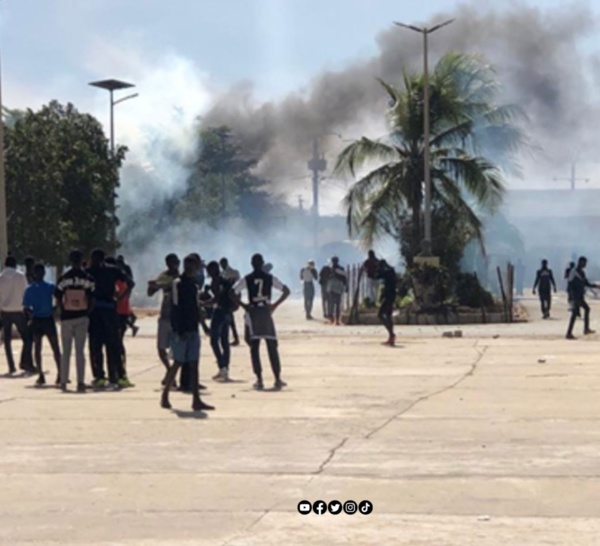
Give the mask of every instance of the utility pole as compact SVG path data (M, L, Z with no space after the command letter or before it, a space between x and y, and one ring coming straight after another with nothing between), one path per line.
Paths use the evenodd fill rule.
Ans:
M324 172L327 167L327 163L323 156L319 152L319 142L317 136L313 141L313 152L311 160L308 163L308 168L313 174L312 179L313 201L312 211L313 223L313 243L315 253L318 249L319 216L319 192L320 172Z
M570 189L575 191L576 182L578 181L587 183L590 179L577 178L576 173L576 164L574 160L571 164L571 172L569 178L555 178L552 180L559 181L566 181L570 182Z

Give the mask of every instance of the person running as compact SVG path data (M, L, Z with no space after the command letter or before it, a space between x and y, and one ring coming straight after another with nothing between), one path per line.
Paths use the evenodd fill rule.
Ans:
M375 278L383 281L383 296L380 308L378 314L380 320L388 332L388 340L382 344L388 346L394 346L396 337L394 332L393 313L396 300L397 278L396 271L384 260L380 260L378 271Z
M71 264L71 269L62 275L57 282L55 294L61 313L61 338L63 351L61 361L61 387L64 392L67 388L73 341L75 345L76 370L77 374L77 392L82 393L86 391L85 378L85 346L89 325L89 315L94 306L93 297L95 285L93 278L83 270L82 265L83 253L77 249L70 253L69 260Z
M315 282L318 278L318 274L313 260L309 260L307 264L300 272L300 278L303 282L303 291L305 312L307 320L313 320L312 312L315 294Z
M42 363L42 342L44 335L48 340L52 350L57 370L56 384L61 385L60 373L61 357L58 339L58 334L54 317L54 304L55 285L44 280L46 271L43 264L35 264L33 271L33 282L25 291L23 299L23 306L25 313L31 324L31 331L33 336L35 361L38 371L38 379L35 385L40 386L45 384L45 378Z
M551 301L551 287L556 294L556 284L554 279L552 270L548 268L548 262L545 258L541 263L541 269L537 271L533 289L533 293L535 296L537 288L539 295L543 319L547 319L550 317Z
M124 374L121 357L121 347L116 306L117 302L116 291L117 280L125 283L130 291L134 285L133 280L117 267L106 263L104 250L96 249L91 254L91 265L86 272L95 279L95 306L90 315L89 340L91 361L94 378L93 387L98 388L107 387L107 382L103 362L104 356L103 352L105 348L108 371L108 382L115 388L125 388L132 385Z
M148 282L147 295L151 297L158 292L162 290L163 294L158 322L157 343L157 347L159 358L165 368L165 375L162 382L163 387L166 383L167 375L171 366L169 359L168 353L171 343L172 329L171 322L172 300L172 289L173 283L180 275L179 271L180 261L176 254L171 253L166 256L165 261L167 269L160 274L155 280ZM176 387L175 379L172 387Z
M564 278L566 282L566 288L568 300L568 306L570 312L573 306L573 300L572 295L570 289L570 280L569 282L571 272L575 267L575 262L571 261L567 267L565 271ZM579 311L578 317L580 317L580 313Z
M212 378L216 381L229 381L230 352L229 333L229 328L233 314L234 307L234 303L231 292L233 286L232 282L222 277L220 267L218 262L214 261L208 264L207 271L211 279L210 287L212 294L211 298L202 302L201 305L208 306L214 306L211 319L210 332L211 345L220 371Z
M220 261L220 265L222 269L222 274L223 278L229 281L234 285L239 281L241 277L239 271L235 269L230 266L227 258L223 257ZM233 342L229 345L234 346L239 346L240 342L236 324L235 319L235 312L232 312L231 319L231 329L233 337Z
M260 355L260 342L263 338L266 341L271 367L275 379L274 388L278 390L287 385L281 378L281 368L276 331L272 315L276 310L290 295L290 290L278 279L269 273L263 272L264 260L261 254L254 254L251 261L253 271L238 281L234 287L237 301L246 311L246 321L251 350L251 357L253 369L256 378L255 389L260 390L264 388ZM273 287L283 293L275 303L271 303L272 291ZM243 303L239 296L245 289L248 294L248 303Z
M322 303L323 317L327 323L331 322L329 312L330 304L329 300L330 300L328 289L328 284L332 274L332 270L330 264L325 264L321 269L319 273L319 279L318 281L321 288L321 297Z
M170 388L179 369L185 367L189 368L190 387L193 400L191 408L195 411L216 409L212 406L204 403L199 396L199 366L201 341L199 333L199 316L197 276L199 264L196 257L189 255L184 260L184 273L173 282L172 291L172 304L171 317L173 334L172 339L172 348L174 363L169 369L161 397L161 408L171 409L169 398Z
M378 298L377 289L379 285L377 277L379 273L380 263L373 250L369 250L368 257L363 264L363 271L366 275L366 304L369 309L375 307Z
M567 333L566 338L571 340L576 339L572 333L579 309L583 307L584 313L584 335L594 334L596 332L590 328L590 308L585 299L585 288L600 288L600 287L589 282L585 273L585 269L587 265L587 258L581 256L578 261L577 267L571 271L569 279L570 289L573 300L573 305Z
M329 319L331 324L340 325L342 302L342 297L347 288L347 278L345 269L339 264L339 257L333 257L331 261L331 268L332 272L328 282L329 304Z
M26 276L16 270L17 264L16 259L12 256L8 256L5 261L5 268L0 275L0 314L3 326L5 355L7 360L9 374L17 373L12 350L12 334L13 326L16 327L23 343L20 358L20 368L30 374L35 373L32 358L32 340L23 307L23 300L27 284Z

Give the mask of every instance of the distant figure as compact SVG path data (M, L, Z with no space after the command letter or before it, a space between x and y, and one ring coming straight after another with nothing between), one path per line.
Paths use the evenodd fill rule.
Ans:
M574 261L571 261L565 271L564 278L566 282L566 288L568 299L568 308L571 313L573 306L573 298L570 289L570 280L569 282L571 272L575 269L576 266ZM578 310L578 317L582 316L581 315L580 310Z
M329 311L328 313L331 324L340 325L342 301L342 297L347 289L347 278L345 269L339 264L339 257L333 257L331 261L331 268L332 272L328 282L329 304Z
M585 291L586 287L593 288L600 288L600 286L590 283L587 278L585 272L585 268L588 260L584 257L580 257L576 268L571 270L569 280L569 290L572 294L573 302L568 329L566 336L567 339L576 339L572 333L575 322L577 318L579 309L583 307L584 313L584 335L596 333L590 327L590 310L589 306L585 300Z
M397 280L396 271L384 260L380 260L378 270L375 278L383 280L383 296L378 315L379 319L388 331L388 340L381 344L389 346L394 346L396 337L394 332L393 315L396 299Z
M187 375L192 396L192 409L195 411L216 409L212 406L204 403L199 396L199 371L200 349L198 291L197 277L200 264L198 258L192 254L184 258L184 273L174 281L172 288L172 306L171 315L173 335L171 348L175 362L170 368L166 378L161 398L161 408L171 409L169 398L170 389L180 367L186 367L190 369Z
M330 264L325 264L321 269L319 273L319 279L318 281L321 288L321 297L322 301L323 317L326 321L330 321L329 310L330 305L329 302L329 297L328 286L329 280L332 274L332 270Z
M31 329L33 336L35 361L38 371L38 379L35 385L40 386L45 385L45 378L42 366L42 343L43 337L47 337L52 350L57 370L56 384L60 385L61 381L60 377L61 357L56 324L53 314L54 310L54 304L55 285L44 281L46 271L43 264L35 264L33 271L33 283L26 289L23 300L23 307L28 318L31 322Z
M366 284L367 292L366 296L367 300L366 304L368 308L373 308L377 302L377 289L379 285L377 276L379 272L380 263L373 250L369 250L367 259L363 264L363 270L366 275Z
M25 271L25 275L28 285L32 284L35 280L34 277L34 273L35 259L31 256L27 256L24 261Z
M207 270L211 280L210 287L212 294L210 299L202 301L200 305L207 306L214 306L210 326L210 334L211 346L216 359L219 370L212 380L226 382L230 380L229 374L230 358L229 327L231 323L235 303L231 293L233 286L232 282L224 278L222 275L219 263L215 261L208 263Z
M121 354L121 344L119 334L119 325L116 307L117 303L116 290L117 280L123 281L131 291L134 285L133 280L120 269L114 265L107 264L104 250L96 249L91 253L91 263L86 272L94 278L95 284L95 306L90 315L89 336L90 355L94 379L93 386L98 389L108 386L104 366L104 355L103 350L105 350L108 370L108 379L112 388L124 388L131 385L123 373Z
M222 277L226 280L230 282L234 285L240 280L241 276L238 270L231 267L229 263L227 258L223 257L220 261L220 265L222 269ZM240 343L239 337L235 320L235 313L236 312L232 311L230 324L233 337L233 342L229 345L234 346L238 346Z
M246 310L246 321L251 349L251 358L254 372L257 378L254 388L261 391L264 387L260 357L260 341L264 339L267 345L268 353L275 381L274 388L278 390L287 385L281 378L281 366L278 348L277 336L274 322L272 316L278 307L288 298L290 291L279 279L264 271L264 261L261 254L254 254L251 260L252 272L241 279L234 287L234 291L237 296L237 303ZM273 287L283 293L275 303L271 303ZM243 303L238 297L245 289L248 294L248 304Z
M77 392L82 393L86 391L85 378L85 344L87 337L89 325L89 313L93 307L94 279L83 270L82 265L83 254L77 249L70 253L69 259L72 267L58 279L55 295L61 312L61 334L62 344L61 373L61 388L66 391L69 380L70 361L73 343L75 347L76 370L77 380Z
M545 258L541 263L541 269L537 271L533 289L533 294L536 295L536 289L538 290L541 307L542 315L544 319L548 319L550 316L551 302L551 287L556 294L556 284L554 279L552 270L548 268L548 262Z
M523 297L524 291L525 267L519 257L515 266L515 278L516 294Z
M165 375L161 385L165 386L166 378L171 366L169 360L168 352L172 334L171 320L172 300L172 289L173 283L179 276L179 270L180 260L176 254L171 253L166 256L165 261L167 269L160 274L156 279L148 282L147 294L150 298L159 291L163 291L163 295L158 322L157 344L158 356L165 368Z
M303 282L304 306L307 320L313 320L312 312L315 294L315 282L318 278L318 274L313 260L309 260L307 264L300 272L300 278Z
M0 310L3 327L5 352L10 375L16 372L12 348L12 331L13 325L16 327L23 342L20 360L20 368L29 373L34 373L35 369L33 365L31 352L32 346L31 332L28 326L23 307L23 299L27 284L26 276L16 270L17 264L16 259L12 256L8 256L5 261L5 268L0 275Z
M129 301L131 297L131 291L127 297L127 307L129 307L129 313L126 321L124 320L125 331L129 327L132 331L132 336L135 337L140 329L135 324L137 320L137 316L133 312L129 306ZM116 265L123 271L133 280L134 280L132 269L125 261L124 255L119 255L116 259ZM125 309L125 304L121 305L121 310ZM123 332L123 336L125 335Z

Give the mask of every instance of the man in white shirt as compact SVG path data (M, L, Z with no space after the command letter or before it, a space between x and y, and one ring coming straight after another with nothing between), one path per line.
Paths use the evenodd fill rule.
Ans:
M238 270L235 269L230 266L227 258L223 257L219 262L222 270L221 276L227 281L234 285L240 280L241 276ZM234 312L231 312L230 322L232 333L234 339L230 346L238 346L240 343L236 325Z
M12 332L13 324L17 329L23 342L19 368L31 373L35 372L32 360L32 342L24 311L23 303L24 295L27 285L26 277L16 269L17 264L15 257L9 256L5 262L5 268L0 275L0 313L4 334L5 353L10 374L16 373L16 369L12 349Z

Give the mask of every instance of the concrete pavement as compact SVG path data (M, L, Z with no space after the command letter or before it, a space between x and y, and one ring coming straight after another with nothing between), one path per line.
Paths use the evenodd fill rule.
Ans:
M599 335L572 342L565 340L566 308L563 296L555 304L556 320L540 321L535 298L525 300L533 321L527 324L462 326L463 339L441 338L444 327L399 327L399 348L391 349L378 345L385 337L381 327L334 327L304 320L300 302L287 303L278 313L284 376L290 387L280 392L253 392L248 350L243 346L233 351L232 383L218 385L209 379L217 370L207 342L203 345L202 377L211 389L205 398L218 409L206 415L190 412L191 398L175 392L172 396L173 412L158 408L161 371L154 350L155 319L144 319L139 337L128 340L129 372L137 388L120 392L64 394L53 388L33 389L34 378L0 379L0 544L163 545L369 545L496 546L503 543L523 545L598 545L600 529L600 424ZM300 500L372 501L375 510L369 515L299 515L297 505ZM593 302L593 314L600 322L600 306ZM45 368L51 369L49 352L45 352Z

